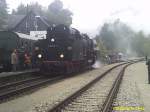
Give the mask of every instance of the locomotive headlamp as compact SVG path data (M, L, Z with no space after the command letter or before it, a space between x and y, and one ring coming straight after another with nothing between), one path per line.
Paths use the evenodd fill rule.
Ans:
M61 53L60 58L64 58L64 55L62 54Z
M42 58L42 55L40 54L38 54L38 58Z
M54 42L56 40L53 38L52 37L51 42Z
M39 47L35 47L35 50L39 50Z

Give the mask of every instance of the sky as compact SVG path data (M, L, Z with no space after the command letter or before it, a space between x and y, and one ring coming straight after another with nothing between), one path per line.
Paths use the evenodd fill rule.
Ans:
M94 36L105 22L110 22L116 20L114 19L119 19L123 22L124 22L130 26L134 29L138 31L140 30L144 30L145 33L150 33L150 5L149 0L60 0L63 2L64 6L64 8L68 8L69 9L73 12L73 22L72 27L74 27L78 29L82 32L86 32L91 35ZM40 4L45 7L46 7L54 0L6 0L10 12L12 9L16 9L19 4L21 3L25 4L38 1L37 2Z

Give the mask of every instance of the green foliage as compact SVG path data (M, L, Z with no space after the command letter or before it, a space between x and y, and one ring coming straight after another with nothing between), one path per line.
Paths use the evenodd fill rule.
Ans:
M7 9L7 5L5 0L0 0L0 30L3 30L5 28L7 16L8 16Z
M150 57L150 38L145 36L143 32L141 31L137 33L136 33L134 38L132 40L132 50L137 53L138 56L144 56L149 55Z
M138 33L134 31L129 27L125 24L121 22L118 20L117 20L113 23L105 23L102 28L99 34L96 38L99 38L96 40L101 40L101 43L103 43L103 46L106 47L107 50L105 51L112 52L121 52L125 54L137 56L146 56L146 55L150 56L150 35L146 36L142 31L138 32ZM100 48L100 52L103 52L102 48Z
M12 14L21 15L25 15L27 12L27 8L24 4L20 4L15 12L15 10L12 11Z
M38 2L34 3L32 3L26 6L24 4L20 4L15 12L15 10L12 11L12 14L21 15L25 15L28 13L26 12L34 11L41 15L45 14L44 13L43 9L42 11L42 6L38 4Z
M63 3L59 0L55 0L54 2L49 5L47 12L47 14L46 14L48 19L54 23L55 24L64 24L68 26L70 26L72 23L72 12L70 10L66 9L63 8Z
M22 4L19 5L16 11L14 10L13 9L12 14L25 15L27 14L27 12L31 11L31 10L38 13L41 16L46 16L49 21L57 25L58 24L64 24L68 26L70 26L72 23L72 12L68 9L64 9L63 7L63 3L59 0L55 0L54 2L49 5L47 10L43 10L43 7L36 2L37 3L33 3L26 6Z
M98 59L102 60L100 61L105 61L107 53L108 53L108 51L101 40L100 41L100 37L98 35L94 38L96 39L97 46L99 50L98 52L97 50Z
M119 52L126 53L128 48L130 45L129 40L130 42L130 40L134 34L134 33L127 25L123 23L118 20L114 21L116 22L110 23L105 23L102 27L101 32L100 30L99 36L101 39L101 40L105 46L108 51L111 52Z
M108 50L114 50L112 49L116 48L116 39L114 38L116 38L113 33L109 28L109 24L106 23L106 25L105 23L101 30L100 35L102 41Z

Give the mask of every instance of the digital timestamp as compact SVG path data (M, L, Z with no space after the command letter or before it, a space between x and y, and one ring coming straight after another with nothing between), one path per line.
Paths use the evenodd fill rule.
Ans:
M117 111L144 111L144 107L140 106L117 106L112 108L114 109L112 110Z

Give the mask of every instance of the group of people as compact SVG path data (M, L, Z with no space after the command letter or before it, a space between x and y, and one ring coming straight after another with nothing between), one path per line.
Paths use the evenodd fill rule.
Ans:
M27 52L20 54L18 53L16 49L14 49L11 55L11 61L12 67L12 71L15 71L25 69L30 69L31 67L31 57Z

